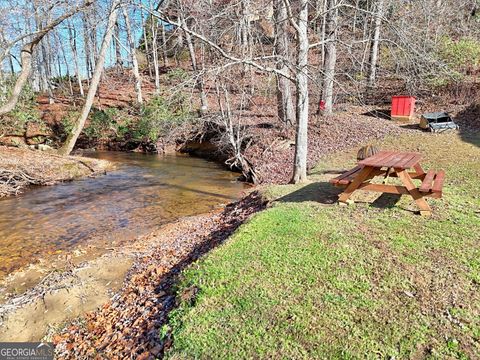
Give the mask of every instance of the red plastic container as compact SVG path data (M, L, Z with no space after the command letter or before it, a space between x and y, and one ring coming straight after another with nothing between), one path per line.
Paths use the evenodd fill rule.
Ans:
M392 96L391 116L392 120L409 120L413 119L414 115L415 102L416 98L412 96Z

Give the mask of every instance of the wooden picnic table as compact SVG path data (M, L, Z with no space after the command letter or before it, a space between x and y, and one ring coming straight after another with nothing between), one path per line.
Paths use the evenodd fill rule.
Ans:
M412 196L418 207L422 215L431 215L431 209L424 197L441 198L445 174L443 170L437 172L433 170L425 172L420 164L422 154L411 152L383 151L359 162L356 167L329 181L336 186L345 187L345 191L338 196L341 203L346 203L353 193L358 190L362 190L393 194L406 195ZM385 182L389 177L398 177L401 181L402 185L390 185ZM377 176L383 176L384 180L382 184L374 183L370 181ZM417 179L423 181L418 188L412 180Z

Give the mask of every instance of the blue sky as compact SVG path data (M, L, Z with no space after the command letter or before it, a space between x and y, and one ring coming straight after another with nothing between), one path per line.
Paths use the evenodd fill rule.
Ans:
M34 24L34 19L32 11L29 19L24 16L26 9L31 7L31 1L9 0L0 0L0 23L1 29L7 29L5 37L10 40L22 34L28 33L32 31ZM63 44L70 72L74 73L74 64L69 40L68 23L73 24L76 29L76 37L79 61L79 65L82 77L85 77L86 73L84 46L84 38L82 22L80 14L78 14L69 19L69 22L65 21L56 28L56 33ZM99 48L102 40L108 18L108 10L110 1L97 0L100 21L96 25L98 48ZM132 30L137 46L142 35L141 24L141 15L139 9L134 9L130 7L129 13ZM127 61L128 57L126 48L128 48L123 15L119 12L120 37L122 57ZM112 66L115 62L115 50L112 42L106 58L106 66ZM59 49L54 55L61 57L61 67L62 75L66 75L67 71L67 67L64 62L63 55ZM19 59L21 44L19 43L13 48L12 52L17 59ZM54 8L51 13L52 17L57 16L64 8ZM5 60L2 65L3 71L10 71L9 61ZM52 48L56 48L56 39L50 35L50 40ZM14 64L15 71L20 71L20 66L15 59ZM58 69L57 61L55 58L55 68ZM69 0L69 5L73 2Z

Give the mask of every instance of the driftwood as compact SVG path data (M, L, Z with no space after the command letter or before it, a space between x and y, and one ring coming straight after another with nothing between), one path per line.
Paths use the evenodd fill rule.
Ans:
M17 195L21 189L29 185L48 185L52 183L51 179L44 178L34 177L30 175L26 172L21 169L0 169L0 197L12 195Z

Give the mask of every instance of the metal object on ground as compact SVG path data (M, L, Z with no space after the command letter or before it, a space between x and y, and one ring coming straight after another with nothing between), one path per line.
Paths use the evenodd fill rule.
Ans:
M449 114L445 112L434 112L432 113L426 113L422 115L420 122L420 127L424 129L429 130L432 132L442 132L448 130L456 130L460 127L453 121Z

